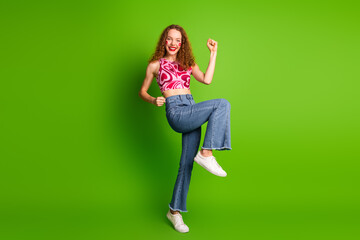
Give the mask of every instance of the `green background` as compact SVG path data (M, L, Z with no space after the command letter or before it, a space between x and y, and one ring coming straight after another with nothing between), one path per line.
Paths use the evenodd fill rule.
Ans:
M359 120L359 53L359 5L353 1L131 1L127 3L119 1L21 1L1 3L0 148L0 238L5 240L18 239L183 239L283 239L359 239L360 208L359 179ZM153 52L162 30L170 24L179 24L187 31L198 66L205 73L210 55L206 43L208 37L218 41L218 52L212 85L203 85L192 78L191 90L196 102L225 97L231 104L232 151L215 152L218 161L228 174L226 178L218 178L195 164L187 202L188 212L182 214L191 231L185 235L174 231L166 216L180 160L181 135L173 131L167 123L164 107L157 107L141 100L137 94L144 79L148 59ZM159 89L154 80L148 92L153 96L161 96Z

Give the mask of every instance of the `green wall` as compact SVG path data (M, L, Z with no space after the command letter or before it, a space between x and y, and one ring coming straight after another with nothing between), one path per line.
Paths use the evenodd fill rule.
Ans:
M202 239L287 239L360 239L358 230L360 209L359 182L359 122L360 118L359 99L359 4L354 1L132 1L125 3L120 1L2 2L0 6L1 32L0 59L0 239L20 239ZM164 107L157 107L141 100L137 94L144 78L148 59L154 50L162 29L171 24L179 24L187 31L197 63L205 73L209 60L208 37L218 41L218 51L213 84L206 86L191 78L191 90L196 102L225 97L231 102L232 151L215 152L218 161L228 174L226 178L216 177L195 163L188 198L188 211L183 216L191 231L184 236L174 231L165 216L177 173L181 149L181 135L173 131L167 123ZM155 80L148 92L154 96L161 96Z

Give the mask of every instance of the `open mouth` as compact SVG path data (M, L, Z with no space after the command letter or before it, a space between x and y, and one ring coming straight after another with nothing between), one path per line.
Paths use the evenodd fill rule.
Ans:
M178 48L174 47L169 47L170 52L171 51L174 51Z

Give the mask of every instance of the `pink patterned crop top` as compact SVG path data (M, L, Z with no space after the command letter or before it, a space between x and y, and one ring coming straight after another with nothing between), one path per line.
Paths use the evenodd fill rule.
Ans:
M179 63L175 61L173 62L168 60L164 58L159 58L160 66L158 74L156 79L161 91L162 92L163 92L170 89L190 89L190 75L192 74L192 70L191 66L187 71L182 68L179 64Z

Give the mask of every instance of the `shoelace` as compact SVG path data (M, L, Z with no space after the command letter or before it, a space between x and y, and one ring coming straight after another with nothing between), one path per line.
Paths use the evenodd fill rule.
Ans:
M184 224L182 217L182 215L180 214L175 214L175 215L176 217L175 218L175 226L179 224ZM178 216L177 217L176 215L180 215Z

